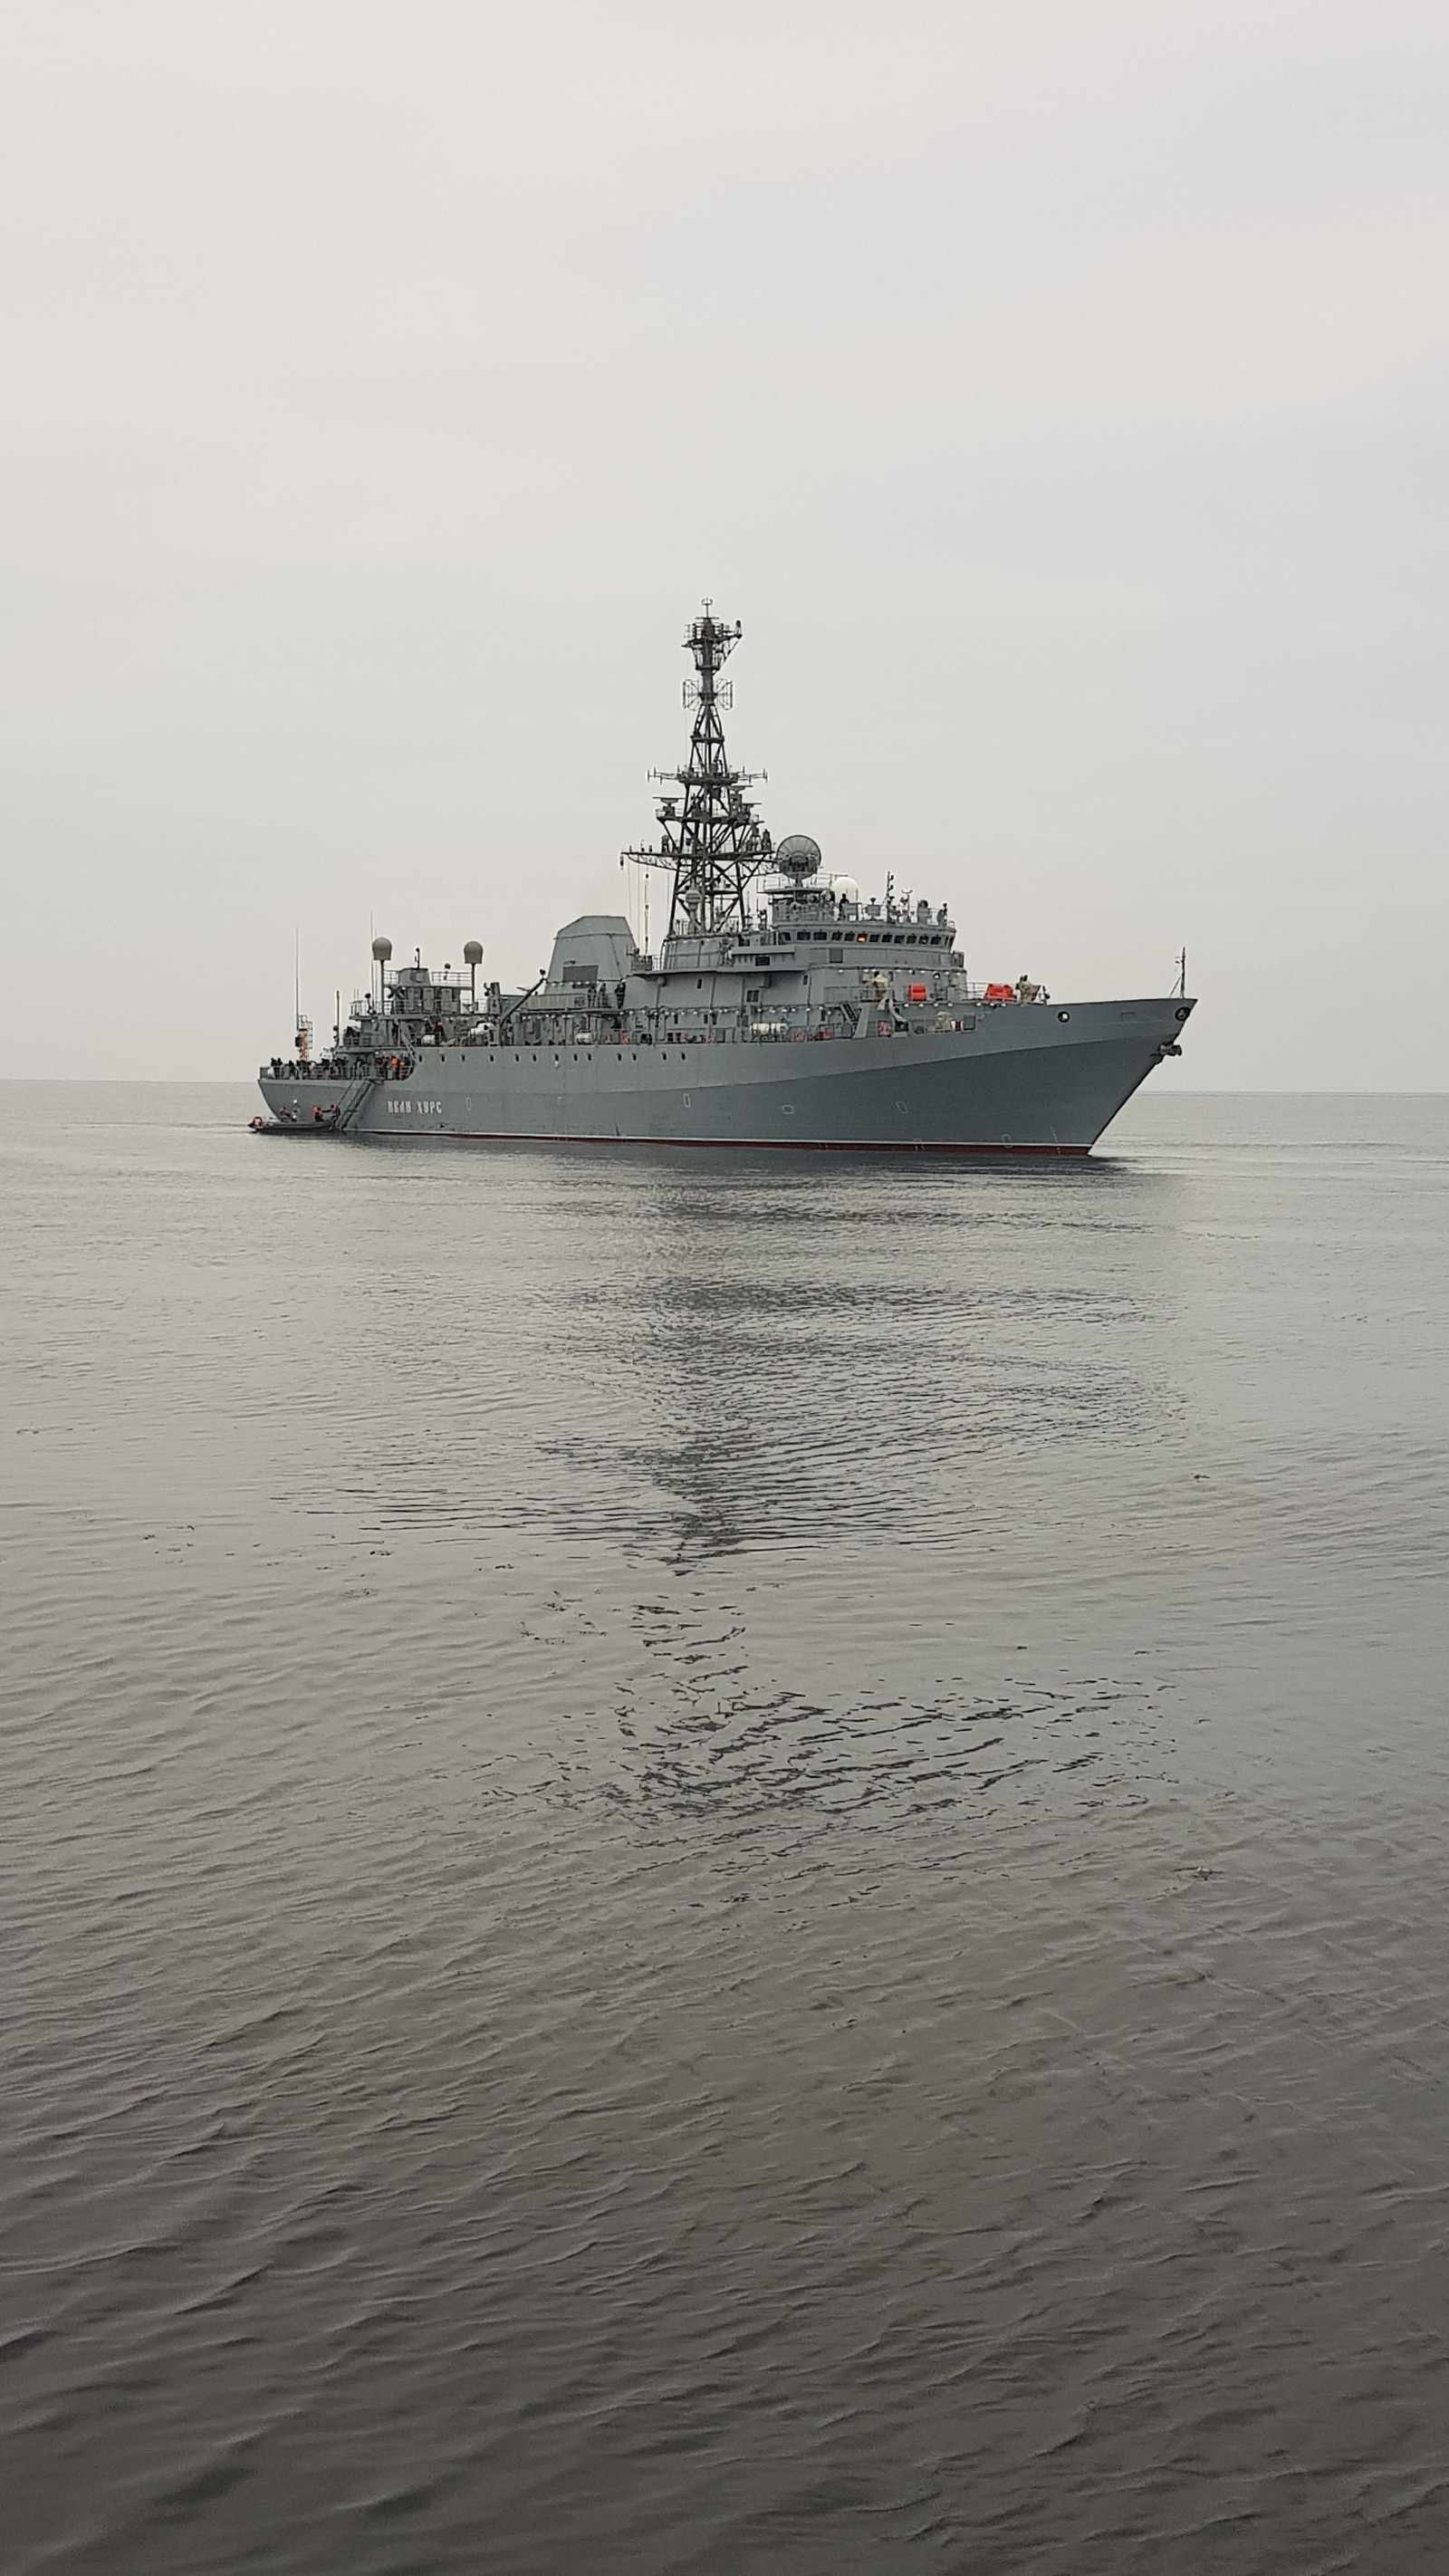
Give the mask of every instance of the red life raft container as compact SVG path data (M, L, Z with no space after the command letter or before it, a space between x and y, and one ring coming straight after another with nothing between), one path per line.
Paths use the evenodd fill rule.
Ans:
M988 1005L1014 1001L1016 997L1015 987L1009 984L997 983L989 983L985 988L983 999Z

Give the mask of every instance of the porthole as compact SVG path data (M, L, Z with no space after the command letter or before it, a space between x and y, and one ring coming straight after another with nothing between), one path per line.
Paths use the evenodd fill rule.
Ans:
M1180 1023L1185 1022L1190 1014L1189 1006L1184 1005L1177 1008L1174 1014L1175 1020Z
M1068 1022L1070 1018L1070 1012L1065 1009L1060 1009L1057 1014L1057 1018L1059 1022L1064 1023Z

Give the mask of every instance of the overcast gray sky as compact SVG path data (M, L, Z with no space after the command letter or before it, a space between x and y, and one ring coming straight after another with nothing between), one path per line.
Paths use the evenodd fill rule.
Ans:
M742 622L731 747L769 775L765 819L819 837L829 865L952 903L976 971L1044 976L1059 996L1163 991L1183 941L1202 1007L1176 1080L1199 1087L1445 1088L1445 481L1449 16L1440 0L720 0L470 0L11 0L0 33L0 202L3 206L4 1071L242 1074L290 1038L294 930L318 1027L365 966L370 928L452 960L475 933L504 982L532 978L564 918L622 904L617 851L651 822L647 768L682 754L681 633L702 592Z

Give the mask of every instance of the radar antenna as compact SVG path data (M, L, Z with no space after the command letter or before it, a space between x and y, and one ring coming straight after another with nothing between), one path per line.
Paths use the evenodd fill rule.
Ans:
M747 927L745 901L747 886L771 858L771 840L746 792L759 776L730 768L718 709L731 703L728 685L721 686L718 674L742 631L738 620L732 626L714 618L707 598L683 639L698 676L684 686L685 705L696 709L687 764L682 770L652 772L667 789L656 806L662 837L657 845L626 850L622 855L637 864L673 870L674 883L667 937L716 933Z

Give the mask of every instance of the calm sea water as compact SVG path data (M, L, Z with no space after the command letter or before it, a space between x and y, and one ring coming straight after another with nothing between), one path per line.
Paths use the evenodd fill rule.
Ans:
M1090 1168L984 1171L822 1160L254 1141L242 1088L0 1088L5 1290L0 2438L8 2568L91 2576L405 2576L456 2569L502 2576L874 2576L1438 2569L1449 2561L1449 2073L1446 2056L1449 1099L1191 1099L1160 1082Z

